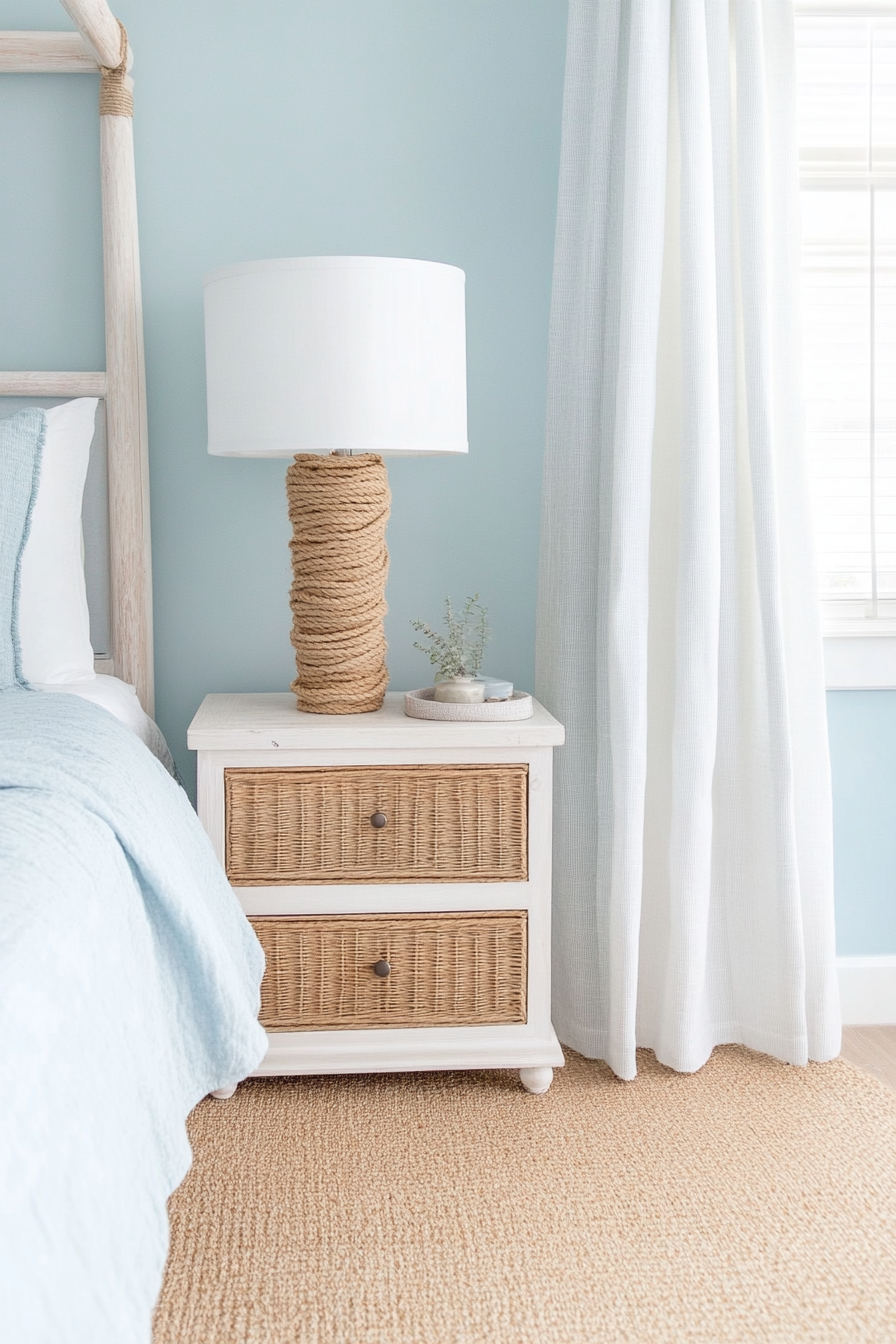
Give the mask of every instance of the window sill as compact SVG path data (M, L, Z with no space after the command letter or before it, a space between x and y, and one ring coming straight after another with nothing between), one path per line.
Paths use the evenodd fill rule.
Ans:
M827 689L896 689L896 620L874 622L873 628L856 629L857 621L825 622L824 643L825 682Z

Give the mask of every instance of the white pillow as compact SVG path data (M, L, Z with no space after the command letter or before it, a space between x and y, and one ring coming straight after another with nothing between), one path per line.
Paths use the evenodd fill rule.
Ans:
M81 510L98 398L80 398L46 410L47 428L41 463L38 491L32 512L29 535L21 557L18 615L18 625L21 653L21 676L30 683L65 685L88 681L95 678L82 550Z

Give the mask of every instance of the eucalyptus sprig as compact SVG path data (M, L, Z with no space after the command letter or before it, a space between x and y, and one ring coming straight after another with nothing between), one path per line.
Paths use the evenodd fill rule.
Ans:
M414 647L427 655L431 664L437 668L436 681L458 676L477 676L481 668L485 645L491 633L487 618L487 611L479 602L479 593L467 598L459 614L454 609L449 596L445 600L445 626L448 634L443 635L421 620L411 620L412 627L427 640L428 644L415 642Z

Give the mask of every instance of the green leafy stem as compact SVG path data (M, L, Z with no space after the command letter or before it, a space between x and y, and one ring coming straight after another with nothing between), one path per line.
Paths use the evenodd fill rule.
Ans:
M433 630L429 624L419 620L412 620L411 625L428 643L415 642L414 647L427 655L431 664L437 668L436 681L458 676L477 676L481 668L485 645L492 633L487 620L487 611L479 602L479 593L467 598L460 612L456 612L448 596L445 600L445 620L446 634Z

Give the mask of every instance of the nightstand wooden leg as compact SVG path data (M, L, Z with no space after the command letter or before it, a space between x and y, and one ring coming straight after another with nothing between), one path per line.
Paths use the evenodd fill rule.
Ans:
M215 1090L209 1094L214 1098L220 1100L225 1100L231 1098L235 1093L237 1089L237 1084Z
M525 1090L532 1094L541 1094L547 1092L553 1082L553 1067L538 1067L536 1068L524 1068L519 1071L520 1081Z

